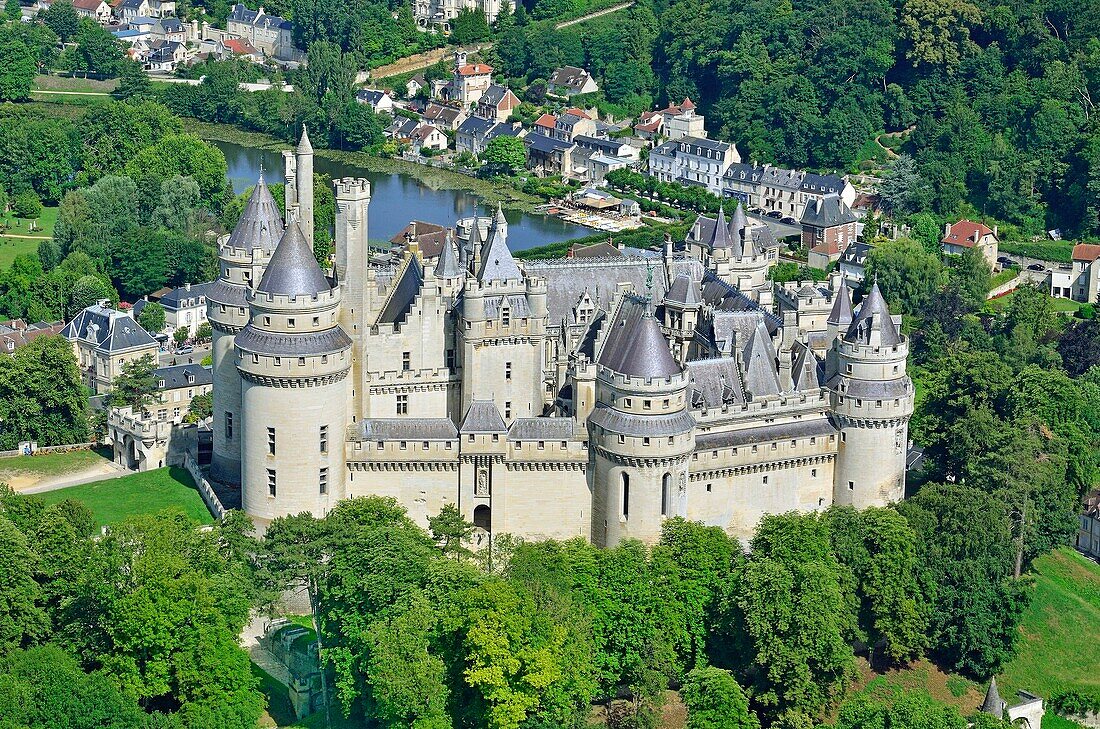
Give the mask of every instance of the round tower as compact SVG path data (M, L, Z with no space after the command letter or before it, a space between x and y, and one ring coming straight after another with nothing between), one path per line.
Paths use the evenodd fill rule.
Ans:
M858 507L881 506L904 498L908 423L914 407L914 387L906 372L909 339L899 333L876 283L844 333L835 339L828 365L831 415L840 432L834 479L834 503Z
M349 396L347 375L351 365L351 340L338 324L340 289L329 286L298 223L291 223L277 247L257 288L248 295L250 321L235 339L237 366L243 381L242 501L245 512L263 524L277 517L304 511L322 516L345 495L345 432Z
M687 515L687 471L694 444L695 421L687 410L687 376L671 354L668 342L644 300L625 299L606 338L596 366L596 406L588 417L589 438L589 476L593 497L592 541L609 548L630 537L652 544L658 541L665 518Z
M263 274L267 262L284 232L284 225L275 202L261 175L233 231L219 248L219 275L207 294L207 316L212 328L213 430L212 478L222 483L239 485L241 481L241 434L242 420L241 397L242 383L235 363L234 338L249 322L247 294Z

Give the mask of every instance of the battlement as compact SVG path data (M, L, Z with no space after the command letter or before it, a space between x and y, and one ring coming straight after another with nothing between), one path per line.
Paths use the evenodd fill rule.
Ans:
M371 188L369 180L362 178L344 177L333 182L335 195L338 198L370 198L371 194Z
M299 311L306 307L310 309L320 309L329 308L338 304L341 297L340 287L336 286L326 292L322 292L310 295L300 295L292 296L272 294L250 289L246 296L249 304L254 305L263 310L278 311L290 310Z

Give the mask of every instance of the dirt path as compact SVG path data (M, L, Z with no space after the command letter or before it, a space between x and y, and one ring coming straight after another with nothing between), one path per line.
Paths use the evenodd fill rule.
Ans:
M397 60L393 63L378 67L368 72L369 79L379 79L399 75L429 67L448 55L453 54L454 50L450 48L440 48ZM492 49L492 43L486 43L461 49L469 53L475 53Z
M588 14L572 20L562 22L555 25L555 29L559 30L574 25L628 8L634 5L634 0L631 0L605 9Z
M109 97L111 94L107 92L77 91L43 90L44 89L32 89L30 93L35 94L66 95L89 96Z
M22 475L14 475L5 479L12 489L23 494L32 494L55 490L77 485L119 477L129 472L121 466L110 461L106 460L81 470L48 476L44 476L40 474Z
M896 138L912 132L916 127L916 125L912 125L908 129L892 132L884 133L876 136L874 140L876 144L885 151L888 159L896 159L899 155L890 148L883 145L881 139L884 138Z
M30 240L46 240L50 239L50 236L46 236L24 235L16 234L0 233L0 237L5 238L32 239Z

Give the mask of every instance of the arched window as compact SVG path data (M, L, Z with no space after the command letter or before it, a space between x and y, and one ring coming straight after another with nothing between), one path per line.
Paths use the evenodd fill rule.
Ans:
M625 471L621 475L621 512L624 519L628 518L629 514L629 476Z
M661 501L661 512L662 516L669 516L671 511L671 498L672 478L671 474L667 473L663 476L662 482Z
M475 507L473 514L473 522L474 526L482 529L488 532L491 531L491 510L489 506L485 505L479 505Z

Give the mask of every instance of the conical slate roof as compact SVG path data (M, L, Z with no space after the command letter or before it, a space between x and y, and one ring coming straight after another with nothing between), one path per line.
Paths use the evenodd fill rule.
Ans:
M724 207L720 207L716 223L713 230L711 239L709 243L711 250L716 250L722 248L727 248L731 247L732 243L724 212Z
M618 373L632 377L655 378L665 378L678 375L683 371L671 353L668 341L662 332L659 325L648 310L647 304L636 301L628 301L623 304L601 353L599 363Z
M502 225L507 225L507 220L503 213L501 203L500 205L499 201L493 218L493 227L498 228Z
M270 253L274 251L285 230L284 224L277 205L261 174L227 243L231 247L249 250L260 248Z
M859 310L844 337L845 341L856 343L870 344L872 332L879 331L879 346L892 346L901 342L901 337L891 317L876 280L871 291L861 304Z
M1003 718L1005 703L1001 698L998 690L995 675L991 680L986 696L980 710L981 712L995 716L999 718Z
M682 273L677 275L665 296L665 301L691 306L695 306L702 303L702 297L698 282L687 274Z
M729 234L735 257L741 259L755 257L758 253L742 203L738 202L729 226Z
M453 241L452 237L449 233L444 242L439 256L435 265L434 273L437 278L455 278L463 276L462 268Z
M756 321L756 328L750 337L743 353L745 388L753 398L777 394L782 392L775 365L776 356L771 337L764 323L763 315Z
M505 235L499 234L495 222L487 246L483 247L481 255L481 269L478 275L478 281L483 284L490 282L522 280L523 275L508 248Z
M826 323L836 325L840 328L847 328L851 323L853 319L851 297L847 284L846 279L842 278L840 287L837 291L834 298L833 306Z
M313 251L296 220L287 229L271 257L264 274L256 290L262 293L284 296L312 296L330 290L330 285L315 259Z
M306 127L303 125L301 137L296 151L300 154L312 154L314 150L313 149L309 139Z

